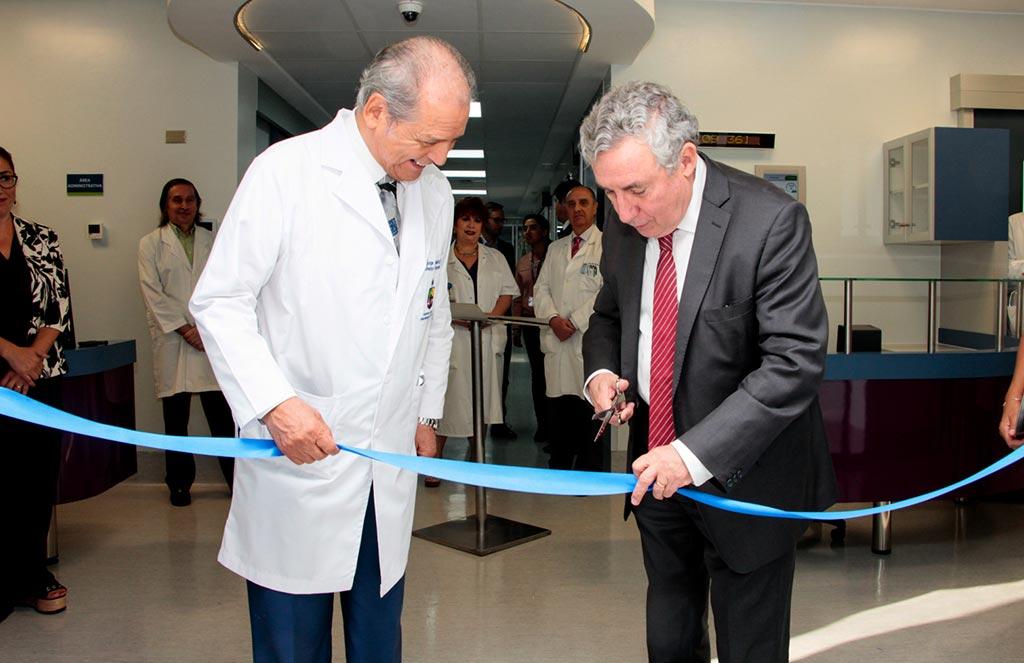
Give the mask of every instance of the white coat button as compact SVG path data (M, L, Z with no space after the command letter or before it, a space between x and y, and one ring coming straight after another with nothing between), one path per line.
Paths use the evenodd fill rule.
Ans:
M378 428L374 431L374 436L376 437L380 437L381 435L381 430L382 429Z
M391 266L395 264L395 258L392 256L388 256L386 259L386 265Z
M390 320L389 316L385 316L382 321L384 326L388 326L390 324Z

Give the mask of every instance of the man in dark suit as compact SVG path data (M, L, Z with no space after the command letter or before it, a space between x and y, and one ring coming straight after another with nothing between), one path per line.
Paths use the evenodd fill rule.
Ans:
M583 346L588 395L598 411L610 407L617 387L629 403L611 423L630 420L629 459L639 482L626 507L637 519L648 580L647 637L650 662L708 661L707 604L709 589L717 636L717 653L721 663L772 663L788 660L789 619L796 544L805 522L742 516L698 505L676 493L678 488L693 485L706 492L787 509L817 510L834 503L835 482L816 394L826 359L827 326L806 208L766 182L713 161L697 152L697 121L668 89L652 83L631 83L608 92L586 118L581 129L581 149L617 213L606 224L601 270L604 280Z

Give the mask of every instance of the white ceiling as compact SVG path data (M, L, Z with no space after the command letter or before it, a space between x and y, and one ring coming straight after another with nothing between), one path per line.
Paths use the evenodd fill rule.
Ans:
M542 190L570 165L564 161L582 116L606 77L611 63L630 63L654 31L649 0L569 0L590 21L594 38L586 55L579 51L583 28L575 13L555 0L426 0L419 20L410 27L399 14L395 0L253 0L243 12L246 25L265 47L260 53L252 50L235 32L232 20L242 0L169 0L168 18L177 35L219 60L240 60L318 125L327 122L338 108L352 106L359 75L374 53L387 44L415 34L432 34L450 41L467 57L477 74L484 118L473 119L458 147L485 149L486 160L453 160L445 167L459 169L486 169L488 198L504 203L512 217L538 208ZM455 188L479 188L484 183L454 180Z
M879 8L883 7L903 9L911 9L976 12L985 13L993 12L1000 13L1024 13L1024 0L845 0L841 1L831 0L716 0L720 2L758 2L772 4L800 4L873 7Z
M557 0L425 0L422 16L410 27L398 13L395 0L253 0L245 10L245 23L266 47L257 53L235 31L233 19L243 0L167 0L169 24L178 36L218 60L241 62L318 126L327 123L338 108L351 106L360 72L375 52L386 44L414 34L434 34L450 41L468 58L477 73L484 118L472 121L459 147L485 149L487 159L450 161L448 168L486 169L488 198L502 202L512 217L537 209L541 191L570 166L564 161L581 119L613 64L630 64L654 32L655 0L566 0L590 22L594 36L588 53L578 51L582 28L574 13ZM713 0L719 2L743 2L884 7L933 10L1023 13L1023 0ZM452 182L468 188L469 182Z

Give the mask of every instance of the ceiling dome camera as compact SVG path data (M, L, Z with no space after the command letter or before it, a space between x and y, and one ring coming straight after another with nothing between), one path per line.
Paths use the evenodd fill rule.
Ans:
M423 9L423 2L420 0L401 0L397 3L398 9L406 23L415 23L418 19Z

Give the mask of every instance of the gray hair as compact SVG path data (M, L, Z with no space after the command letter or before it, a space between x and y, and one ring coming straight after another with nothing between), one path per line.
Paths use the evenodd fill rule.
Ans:
M468 102L476 97L476 77L469 63L459 51L446 41L432 36L417 36L388 45L379 52L361 74L355 107L356 111L360 111L373 93L379 93L386 101L389 113L395 121L407 122L415 118L421 83L434 75L447 76L445 64L455 64L454 69L460 71L467 88ZM444 58L450 58L450 63L445 63Z
M698 143L698 120L667 87L651 82L634 81L611 89L598 101L584 120L580 130L580 150L585 160L592 165L600 153L611 149L622 139L628 136L641 140L648 145L660 166L672 174L678 166L681 149L687 142Z

